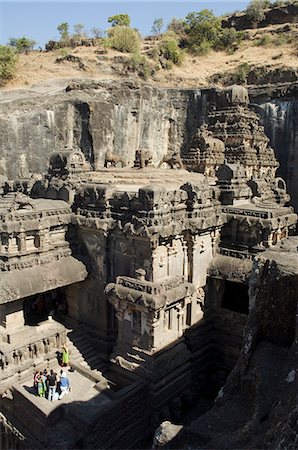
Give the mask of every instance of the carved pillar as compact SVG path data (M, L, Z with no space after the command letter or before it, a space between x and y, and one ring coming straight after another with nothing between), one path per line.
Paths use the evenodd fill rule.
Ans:
M182 240L183 258L183 276L185 281L189 280L188 279L188 252L187 254L188 248L187 243L185 239Z
M26 234L24 230L21 230L17 237L18 243L18 248L19 252L25 252L26 250Z

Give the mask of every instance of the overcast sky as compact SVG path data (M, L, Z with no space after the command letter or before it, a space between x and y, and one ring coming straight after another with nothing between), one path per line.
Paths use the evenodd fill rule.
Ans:
M80 23L85 25L86 31L90 33L90 29L94 27L104 30L109 27L107 20L109 16L121 13L127 13L131 18L131 26L139 29L142 35L150 34L153 21L157 18L162 18L165 25L170 22L173 17L184 18L189 12L198 11L205 8L212 9L217 16L232 11L245 9L249 1L227 1L223 0L199 1L188 1L154 0L148 1L142 0L128 1L124 0L104 1L100 0L78 1L68 0L60 1L50 0L26 1L0 0L0 44L6 44L10 37L20 37L24 35L36 41L38 46L44 47L45 43L51 39L59 39L57 27L61 22L69 22L71 32L74 24Z

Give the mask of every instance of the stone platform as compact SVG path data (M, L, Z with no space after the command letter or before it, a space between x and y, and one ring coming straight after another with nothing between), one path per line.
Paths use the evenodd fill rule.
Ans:
M46 416L53 412L55 409L63 404L69 404L75 402L86 402L91 400L95 400L92 403L96 402L96 406L105 405L112 401L103 391L99 396L99 391L94 387L96 383L83 375L77 371L71 372L65 370L70 382L71 390L68 395L64 396L61 400L53 401L49 401L48 399L39 397L35 395L32 378L20 384L15 385L14 389L27 399ZM53 369L57 374L59 378L61 367L53 367Z

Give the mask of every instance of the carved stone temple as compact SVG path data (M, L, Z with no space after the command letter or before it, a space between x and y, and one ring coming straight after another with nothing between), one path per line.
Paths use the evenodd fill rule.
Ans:
M214 399L240 355L243 334L249 311L249 281L255 269L254 261L265 252L278 249L294 233L297 217L289 203L285 181L276 175L278 164L259 117L250 104L248 90L238 85L211 93L204 114L180 146L174 118L169 121L168 140L158 151L149 141L140 145L131 137L129 155L109 147L100 161L81 148L76 129L68 132L63 145L54 147L48 157L48 170L40 177L33 176L34 169L22 170L18 178L2 177L0 189L0 330L0 394L2 442L4 448L142 448L149 444L155 429L164 419L178 423L195 401L208 392ZM23 386L32 386L34 369L58 369L57 354L65 343L69 346L71 363L81 381L75 381L67 403L57 402L49 409L47 400L37 398ZM90 398L78 392L80 382L90 384ZM104 126L105 110L96 127Z

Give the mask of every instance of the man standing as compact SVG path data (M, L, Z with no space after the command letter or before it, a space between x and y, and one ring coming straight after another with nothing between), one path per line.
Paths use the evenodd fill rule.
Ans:
M53 401L54 395L56 390L56 386L57 380L56 375L52 369L51 368L50 373L47 378L48 390L48 399L49 401Z
M70 389L70 385L69 380L66 374L66 372L61 370L60 385L61 395L60 393L59 400L65 396L66 395L68 395Z

